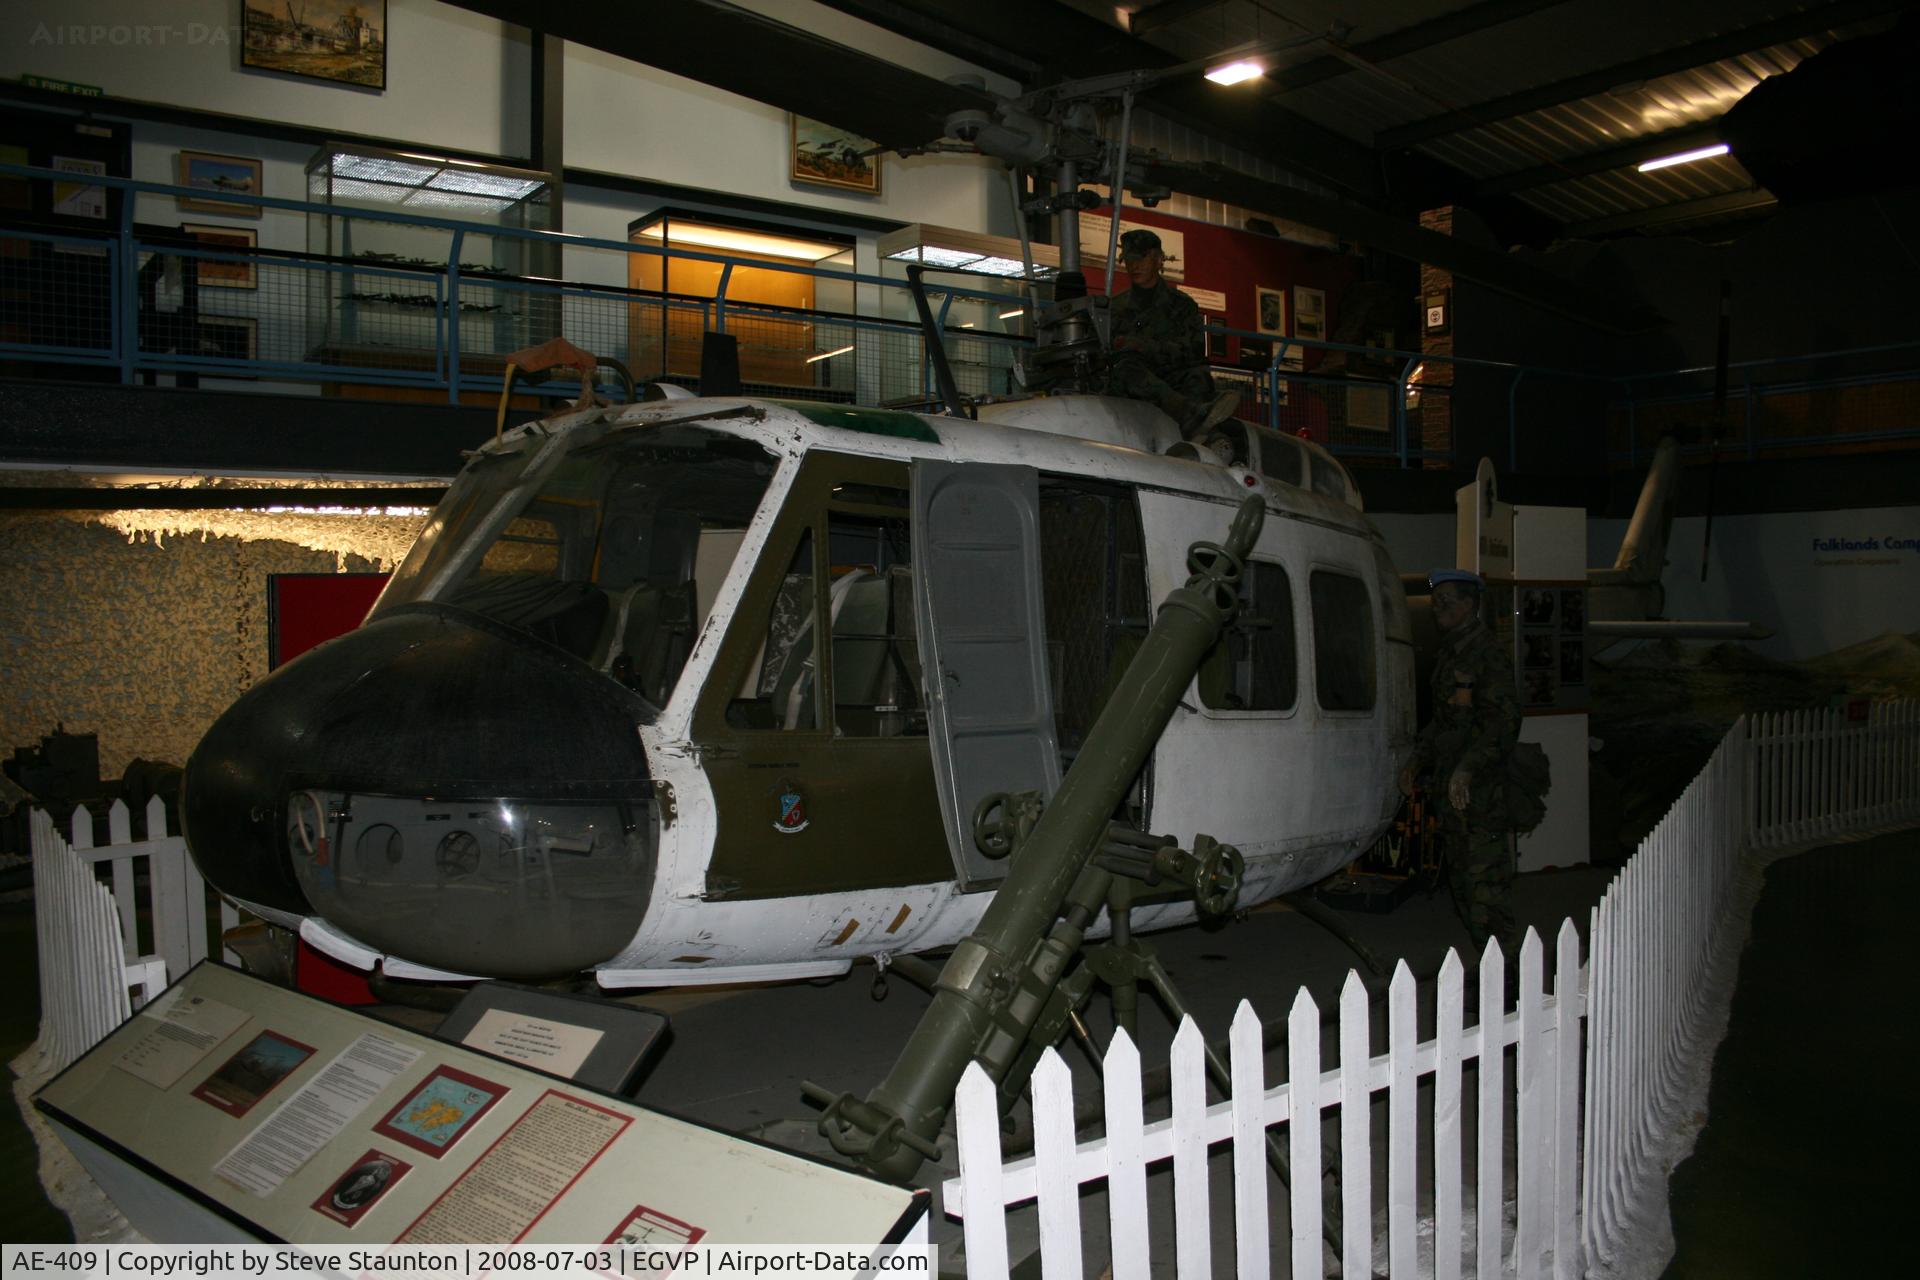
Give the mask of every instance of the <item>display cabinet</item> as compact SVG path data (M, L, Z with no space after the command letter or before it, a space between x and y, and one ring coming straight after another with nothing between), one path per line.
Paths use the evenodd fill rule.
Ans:
M318 207L307 216L307 302L310 348L327 363L396 370L429 368L456 328L462 354L501 355L559 333L559 297L529 280L557 276L558 247L499 232L552 228L552 188L547 173L422 154L329 144L307 166L307 199ZM466 225L458 228L387 221L378 215L395 212L439 218ZM449 265L457 259L459 272L456 325L449 301Z

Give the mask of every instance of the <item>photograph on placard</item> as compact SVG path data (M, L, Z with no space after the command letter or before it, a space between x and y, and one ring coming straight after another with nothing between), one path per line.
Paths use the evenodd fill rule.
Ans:
M332 1183L311 1208L325 1216L350 1227L369 1211L412 1167L410 1163L377 1149L369 1149Z
M192 1091L191 1095L236 1118L245 1115L314 1053L313 1047L271 1031L262 1031L219 1067Z

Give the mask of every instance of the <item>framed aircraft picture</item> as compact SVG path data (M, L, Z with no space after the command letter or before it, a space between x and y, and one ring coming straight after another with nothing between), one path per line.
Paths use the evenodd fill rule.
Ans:
M242 66L381 90L386 86L386 0L258 0L243 0Z
M263 165L262 160L188 151L180 151L176 160L176 185L208 191L210 195L225 194L261 195ZM262 211L260 206L217 199L181 196L175 201L181 211L219 214L260 219Z
M830 125L790 114L790 179L795 182L854 191L877 196L881 191L880 155L867 153L876 145L870 140Z

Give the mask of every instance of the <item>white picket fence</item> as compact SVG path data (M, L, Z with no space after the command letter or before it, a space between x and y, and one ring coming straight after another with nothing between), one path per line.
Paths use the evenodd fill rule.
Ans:
M1081 1186L1106 1181L1112 1280L1141 1280L1157 1268L1148 1233L1146 1166L1172 1158L1174 1271L1183 1280L1210 1280L1212 1273L1207 1147L1231 1140L1235 1275L1249 1279L1270 1275L1269 1232L1277 1210L1289 1225L1289 1275L1373 1276L1377 1257L1391 1276L1573 1278L1613 1265L1652 1210L1662 1215L1676 1135L1703 1105L1713 1046L1722 1032L1738 955L1766 854L1920 821L1920 704L1881 703L1857 721L1838 711L1743 717L1612 884L1590 917L1588 965L1571 921L1559 929L1551 975L1531 929L1522 948L1515 1007L1506 1008L1498 942L1481 957L1478 1020L1463 1025L1462 964L1450 952L1437 979L1435 1037L1418 1040L1415 982L1402 963L1387 992L1385 1053L1372 1054L1366 991L1351 972L1340 999L1337 1066L1322 1069L1320 1010L1303 988L1288 1015L1287 1083L1266 1087L1259 1020L1243 1001L1229 1035L1233 1099L1207 1106L1199 1029L1185 1020L1174 1042L1170 1116L1144 1124L1138 1050L1117 1034L1104 1062L1105 1136L1075 1145L1069 1070L1050 1050L1033 1077L1034 1154L1003 1164L995 1088L976 1064L965 1074L955 1106L960 1174L943 1185L947 1213L963 1219L969 1280L1002 1280L1009 1275L1006 1209L1035 1200L1042 1274L1048 1280L1082 1276ZM1340 1205L1337 1260L1323 1246L1322 1113L1338 1108ZM1284 1124L1292 1175L1284 1205L1269 1204L1265 1130ZM1471 1184L1463 1167L1462 1071L1478 1067ZM1374 1164L1385 1164L1385 1241L1375 1241ZM1418 1124L1417 1091L1431 1075L1432 1123ZM1386 1092L1385 1133L1371 1126L1372 1098ZM1497 1047L1516 1046L1510 1082L1503 1053L1488 1052L1483 1027ZM1510 1104L1516 1121L1511 1164L1504 1129ZM1431 1203L1415 1176L1431 1160Z
M178 835L167 836L164 802L156 796L146 808L148 839L133 841L127 805L116 800L109 812L109 845L95 848L92 815L82 806L73 813L71 843L61 837L50 816L36 809L32 816L32 841L42 1023L37 1047L42 1068L57 1072L72 1062L166 986L207 955L208 890ZM223 928L238 922L235 909L222 901L218 908ZM150 946L141 948L141 922L147 923ZM110 868L107 880L100 877L100 866Z

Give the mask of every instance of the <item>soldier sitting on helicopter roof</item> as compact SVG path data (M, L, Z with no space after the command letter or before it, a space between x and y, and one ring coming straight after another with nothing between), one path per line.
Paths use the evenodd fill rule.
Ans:
M1209 432L1232 415L1239 401L1235 392L1215 392L1205 359L1205 340L1200 312L1193 300L1162 278L1165 257L1158 235L1149 230L1133 229L1120 236L1120 259L1132 282L1127 290L1114 296L1110 305L1111 357L1105 393L1152 402L1174 419L1186 440L1202 442Z

